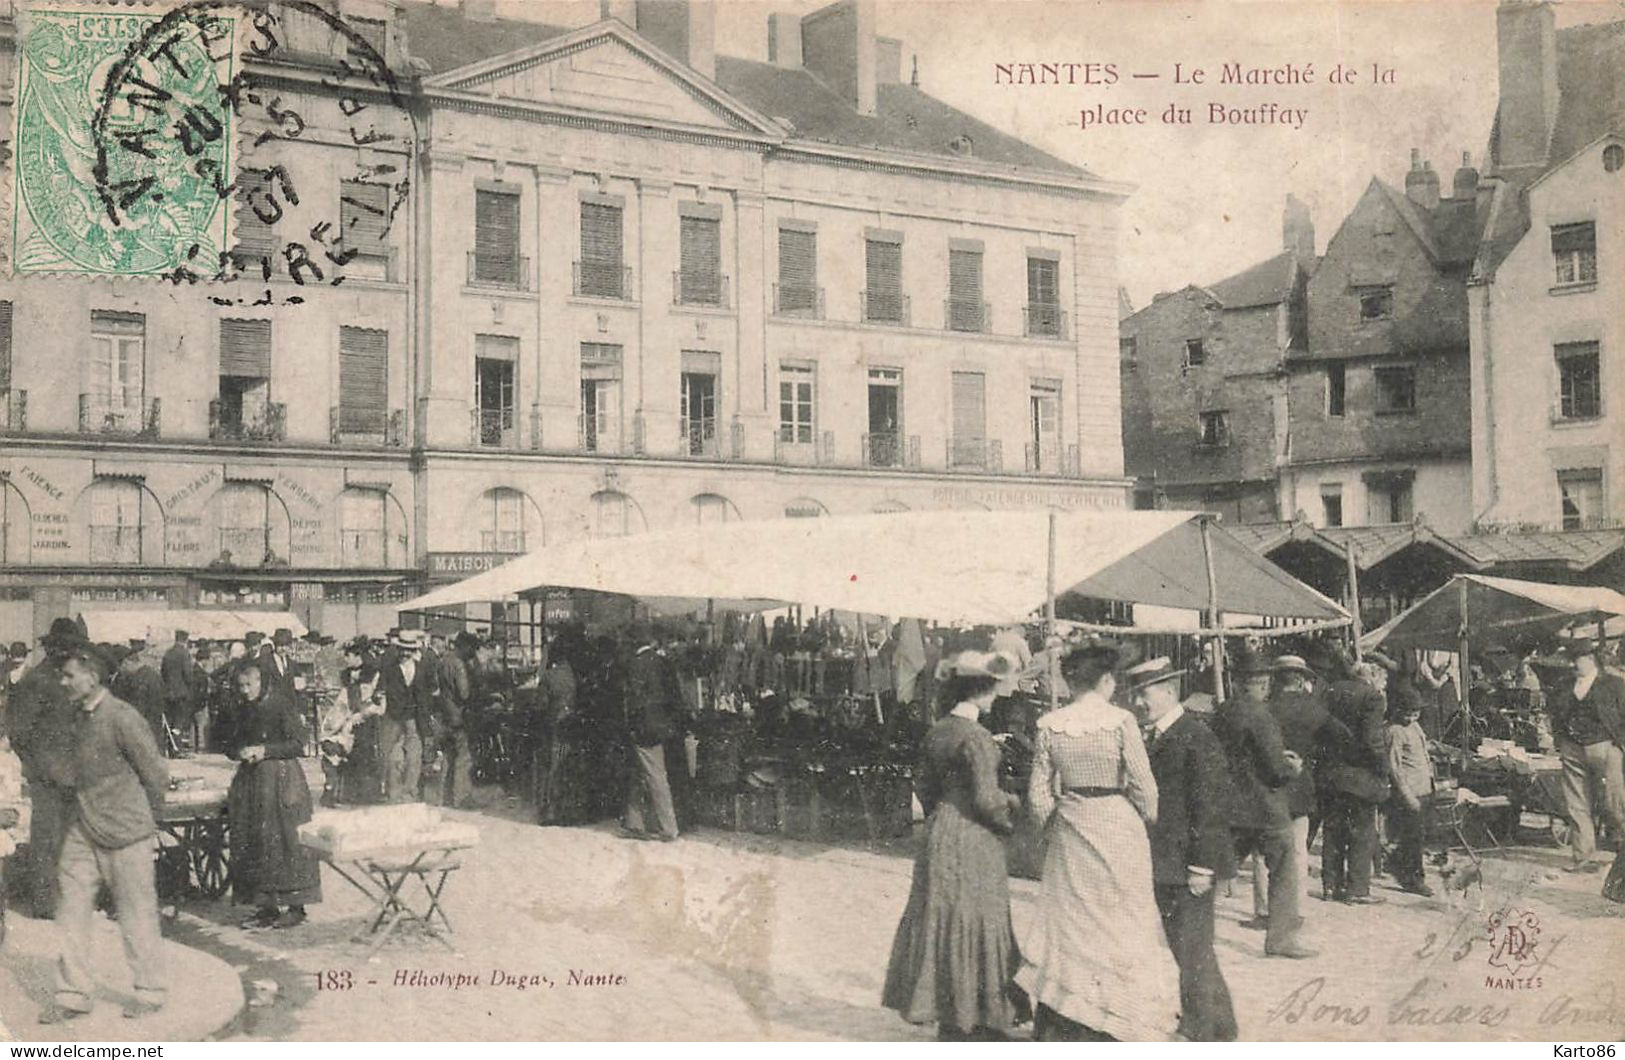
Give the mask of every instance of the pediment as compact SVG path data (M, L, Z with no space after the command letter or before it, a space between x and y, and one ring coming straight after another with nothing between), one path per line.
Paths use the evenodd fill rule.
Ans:
M773 125L647 42L618 22L608 21L545 43L443 73L425 81L426 87L456 90L503 100L531 103L613 117L772 135Z

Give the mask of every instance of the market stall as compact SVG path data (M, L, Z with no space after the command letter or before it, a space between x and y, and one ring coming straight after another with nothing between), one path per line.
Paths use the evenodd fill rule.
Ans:
M749 602L707 610L707 617L674 649L693 711L695 740L678 751L687 761L698 816L713 823L806 835L883 835L906 826L912 766L926 724L934 659L1000 627L1022 627L1037 644L1069 615L1071 629L1195 636L1339 628L1349 623L1342 607L1289 576L1199 513L1106 511L1086 513L1020 512L930 512L738 523L547 547L401 605L403 620L443 619L458 604L520 598L563 587L646 599ZM1135 606L1182 614L1186 621L1136 622ZM1036 673L1026 691L1052 696L1055 683ZM757 608L779 608L771 623Z

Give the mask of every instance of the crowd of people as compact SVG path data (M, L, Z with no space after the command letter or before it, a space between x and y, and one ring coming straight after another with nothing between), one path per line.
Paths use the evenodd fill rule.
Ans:
M1017 795L998 786L1002 744L987 727L1002 687L1022 664L1008 652L963 651L942 662L942 715L926 735L915 787L928 816L909 899L895 936L882 1002L913 1023L935 1023L945 1039L997 1039L1030 1017L1038 1040L1234 1040L1237 1028L1231 997L1214 952L1214 890L1252 859L1254 916L1243 926L1264 931L1262 956L1295 961L1318 954L1305 938L1310 850L1318 832L1321 842L1320 898L1362 907L1385 901L1371 886L1374 872L1386 871L1405 893L1432 896L1423 851L1435 786L1435 749L1421 723L1424 684L1391 697L1396 672L1413 681L1419 670L1387 659L1359 662L1336 644L1317 644L1312 659L1289 653L1269 658L1251 644L1229 660L1230 696L1179 695L1180 671L1165 656L1140 662L1133 647L1097 640L1070 651L1059 666L1070 691L1066 705L1038 716L1026 791ZM1625 681L1602 670L1598 644L1575 638L1561 644L1567 677L1549 676L1547 706L1567 772L1594 783L1571 782L1569 814L1576 823L1572 872L1596 871L1596 840L1588 822L1598 798L1618 840L1620 750L1625 732ZM1042 827L1046 847L1033 924L1018 942L1012 926L1005 841L1025 813ZM1625 901L1618 858L1603 893Z

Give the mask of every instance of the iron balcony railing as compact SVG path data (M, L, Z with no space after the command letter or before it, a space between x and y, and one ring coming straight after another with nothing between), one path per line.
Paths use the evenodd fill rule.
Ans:
M1028 442L1025 447L1025 467L1027 472L1032 473L1051 475L1078 476L1079 472L1079 447L1075 445L1063 446L1058 443L1046 443L1039 446Z
M794 316L820 320L824 318L825 310L824 288L818 286L785 284L773 284L774 314L782 316Z
M27 431L28 391L23 389L0 390L0 431L12 433L21 433Z
M232 565L242 567L254 567L263 565L273 557L268 529L261 527L245 528L223 528L218 531L219 551L222 557L229 553Z
M493 287L525 291L529 290L530 270L530 259L524 255L496 256L469 250L467 254L467 285L471 287Z
M717 423L714 417L688 418L683 416L679 422L681 454L692 457L721 458L721 449L717 433Z
M774 433L774 460L781 463L829 465L835 463L835 432L831 430L806 431L782 427Z
M137 526L103 526L91 525L89 529L89 558L92 563L127 564L137 564L141 562L141 528Z
M504 530L500 531L481 531L481 550L488 553L505 554L523 554L526 550L526 536L523 530Z
M218 399L208 402L209 436L211 440L281 442L286 440L286 403L267 403L261 416L244 419L240 414L236 417L229 416L224 403Z
M1024 334L1029 337L1064 339L1068 338L1068 320L1066 312L1062 310L1058 304L1042 303L1030 303L1024 307Z
M862 462L865 466L897 468L918 468L920 464L920 440L918 435L905 435L895 432L872 432L862 435Z
M479 447L517 449L522 447L521 433L517 425L515 410L511 408L488 409L476 408L470 410L471 444Z
M603 261L588 259L574 261L573 280L573 291L576 296L627 300L631 298L632 284L632 270L618 261Z
M703 274L673 270L673 304L725 308L730 306L728 276L719 273Z
M161 425L161 398L112 400L106 396L81 393L79 397L78 424L80 433L126 434L155 437L159 434Z
M958 299L946 299L944 303L945 330L979 333L985 333L991 331L991 310L988 302Z
M578 434L578 448L585 452L618 452L621 448L614 429L615 425L610 416L594 413L580 413L577 418Z
M860 293L860 305L862 321L870 323L881 323L908 326L910 322L910 300L909 295L877 290L865 290Z
M386 410L335 405L329 409L329 441L335 445L346 444L403 447L407 444L408 434L405 409Z
M951 438L948 442L947 462L950 469L972 469L998 473L1003 470L1002 441L979 438Z

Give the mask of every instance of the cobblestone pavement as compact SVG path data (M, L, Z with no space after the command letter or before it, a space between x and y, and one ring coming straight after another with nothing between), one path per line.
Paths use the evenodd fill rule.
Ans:
M372 961L350 937L362 925L367 903L332 873L324 872L325 898L305 925L288 931L246 932L235 925L243 911L202 903L182 912L175 937L226 958L247 980L276 980L277 1001L248 1011L237 1034L250 1039L439 1039L920 1040L933 1035L878 1007L878 996L893 932L908 891L911 864L905 856L706 830L669 844L623 841L608 828L537 828L500 809L466 816L480 825L483 841L446 891L446 906L457 929L455 953L417 934L393 940ZM1251 911L1245 875L1220 902L1218 955L1234 995L1243 1039L1617 1039L1625 1028L1625 1003L1619 989L1625 959L1625 916L1597 894L1601 877L1564 875L1556 851L1523 849L1497 853L1486 862L1484 885L1465 896L1423 900L1383 886L1384 906L1354 907L1309 900L1306 938L1321 954L1300 962L1262 957L1262 935L1239 926ZM1512 908L1533 913L1540 929L1531 965L1516 969L1490 963L1489 915ZM1012 897L1018 936L1030 917L1037 885L1016 879ZM350 989L331 989L322 972L349 973ZM410 985L414 977L452 976L444 985Z

